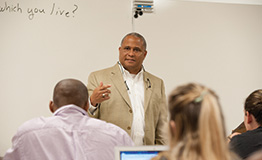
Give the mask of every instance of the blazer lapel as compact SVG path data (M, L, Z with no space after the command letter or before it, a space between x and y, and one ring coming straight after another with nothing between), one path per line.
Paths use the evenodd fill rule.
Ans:
M151 80L150 82L150 78L148 73L146 72L144 72L144 91L145 89L144 93L145 91L144 95L145 99L144 97L144 110L146 111L152 94L152 89L153 85Z
M116 88L122 97L126 102L131 109L131 104L127 90L126 86L124 82L123 76L121 72L118 64L116 64L113 68L113 70L111 72L111 79L114 84L115 88Z

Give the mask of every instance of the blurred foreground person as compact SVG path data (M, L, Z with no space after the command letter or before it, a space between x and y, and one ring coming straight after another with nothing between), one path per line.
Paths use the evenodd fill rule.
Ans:
M169 123L170 133L169 151L161 153L156 157L152 160L218 160L235 160L239 158L233 153L231 153L227 145L227 138L225 132L224 119L222 114L221 107L218 101L218 97L215 92L208 88L199 84L191 83L189 84L177 87L176 89L172 91L169 97L169 105L170 119Z
M12 140L13 145L12 148L7 151L4 157L4 160L96 160L114 160L114 146L130 146L134 145L132 140L126 132L120 128L114 125L97 119L91 118L86 114L89 107L88 98L88 91L85 85L80 81L73 79L66 79L59 82L55 87L53 95L53 101L50 102L50 110L54 113L52 117L45 118L45 117L36 118L28 121L19 127L18 131Z

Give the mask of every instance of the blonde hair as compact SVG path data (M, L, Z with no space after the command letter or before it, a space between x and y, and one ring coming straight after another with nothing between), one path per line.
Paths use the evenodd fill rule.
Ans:
M200 84L191 83L189 84L177 87L169 96L169 108L171 120L175 121L175 132L171 134L171 140L170 144L171 152L171 157L181 160L227 160L231 159L230 153L226 141L226 136L225 131L224 120L218 98L214 91Z

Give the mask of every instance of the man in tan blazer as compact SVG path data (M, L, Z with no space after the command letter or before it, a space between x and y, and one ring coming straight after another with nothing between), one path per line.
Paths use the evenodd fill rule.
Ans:
M166 144L167 138L166 130L167 120L167 108L165 90L163 80L145 71L145 70L142 64L147 54L146 47L146 41L142 35L133 32L126 35L122 40L119 49L119 62L112 67L90 73L88 80L88 85L87 85L90 96L90 101L92 106L89 111L91 116L117 125L126 131L131 137L136 145L143 145Z

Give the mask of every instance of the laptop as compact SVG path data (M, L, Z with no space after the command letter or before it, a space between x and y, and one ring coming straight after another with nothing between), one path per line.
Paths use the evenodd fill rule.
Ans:
M166 151L168 150L168 146L158 145L150 145L148 146L123 146L115 147L115 160L149 160L157 155L159 152Z

